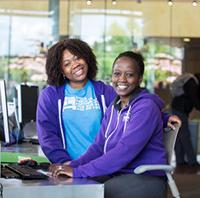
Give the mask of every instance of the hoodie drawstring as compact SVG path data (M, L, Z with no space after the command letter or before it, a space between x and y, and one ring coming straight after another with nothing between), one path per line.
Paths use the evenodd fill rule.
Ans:
M105 114L107 107L105 102L105 98L104 95L101 95L102 106L103 110L103 116Z
M59 122L61 134L63 145L64 149L66 149L66 146L64 134L62 125L61 112L62 107L61 106L61 99L59 99L58 102L58 110Z
M118 114L116 126L110 135L108 137L108 131L110 127L111 122L113 115L114 110L114 106L113 104L112 109L109 122L108 126L106 130L105 136L106 140L104 146L104 153L106 153L106 149L108 142L108 141L114 133L118 127L119 123L119 119L121 112L121 110Z
M116 126L115 128L109 136L108 137L108 133L110 126L113 115L114 107L113 105L112 108L110 118L107 129L106 130L105 136L106 140L104 146L104 153L106 153L106 149L108 142L111 137L115 132L118 127L119 123L120 117L122 110L120 110L120 112L118 114ZM124 133L126 129L127 123L130 118L131 105L130 105L126 114L123 118L125 123L124 124L123 133Z
M110 126L113 114L114 106L112 106L111 113L109 121L105 134L105 138L107 138L109 127L110 129Z

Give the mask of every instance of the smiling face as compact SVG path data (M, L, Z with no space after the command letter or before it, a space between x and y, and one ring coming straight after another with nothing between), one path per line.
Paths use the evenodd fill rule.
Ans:
M84 86L87 81L88 66L84 59L76 57L76 56L69 52L69 50L64 50L61 64L61 68L63 75L67 76L66 77L69 81L70 86L74 88L80 88Z
M126 104L128 103L131 95L136 88L139 87L140 84L142 80L142 78L140 75L139 68L134 60L128 57L124 56L122 56L115 61L113 68L112 76L112 80L113 86L116 92L120 97Z

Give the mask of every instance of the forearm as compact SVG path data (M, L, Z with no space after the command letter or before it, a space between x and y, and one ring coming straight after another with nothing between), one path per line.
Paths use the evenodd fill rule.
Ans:
M83 165L94 159L99 157L99 155L100 157L102 153L99 148L98 145L94 144L90 147L89 148L86 153L76 160L71 161L70 166L74 168L79 166L82 165Z
M66 163L67 161L71 161L71 159L69 155L68 154L65 149L53 149L46 151L48 149L45 149L44 152L45 156L48 158L51 163Z

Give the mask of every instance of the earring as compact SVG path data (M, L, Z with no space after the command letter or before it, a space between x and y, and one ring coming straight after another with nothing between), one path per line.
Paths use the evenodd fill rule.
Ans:
M63 73L63 79L66 79L66 77Z

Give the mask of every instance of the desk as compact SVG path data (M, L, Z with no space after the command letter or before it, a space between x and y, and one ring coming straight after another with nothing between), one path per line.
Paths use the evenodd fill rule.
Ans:
M68 198L104 198L104 185L91 180L74 178L61 177L57 179L50 178L46 180L30 180L8 179L0 178L0 182L3 186L3 198L11 198L15 197L24 198ZM38 145L33 145L29 143L24 143L26 144L14 145L7 147L2 147L2 152L17 152L23 155L26 154L28 155L31 154L31 156L38 155L38 149L40 149Z
M49 180L26 180L10 179L6 179L0 178L0 182L3 186L3 198L12 198L16 197L23 198L38 198L36 197L43 198L88 198L103 198L104 196L104 185L102 184L97 183L93 181L85 179L74 179L60 178L56 180L49 178Z

